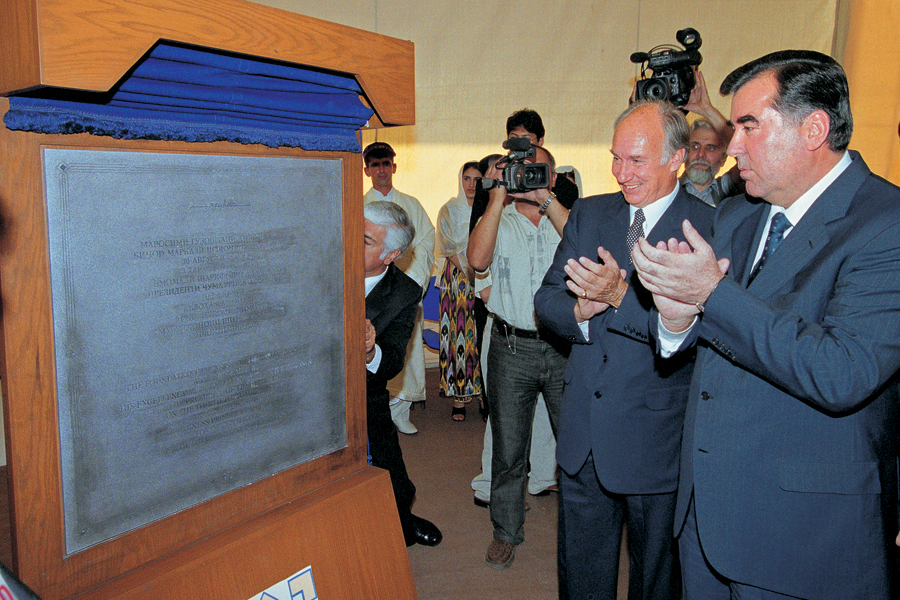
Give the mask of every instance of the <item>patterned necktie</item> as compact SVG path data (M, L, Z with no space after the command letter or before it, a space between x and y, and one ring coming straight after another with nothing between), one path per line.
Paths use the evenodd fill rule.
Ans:
M762 255L752 272L748 283L753 281L769 258L770 258L784 238L784 234L792 225L783 212L778 212L773 217L770 226L768 236L766 240Z
M633 263L631 254L635 243L640 239L644 237L643 228L643 224L645 220L644 214L642 209L638 208L635 213L633 221L627 233L626 239L626 243L629 255L629 263Z

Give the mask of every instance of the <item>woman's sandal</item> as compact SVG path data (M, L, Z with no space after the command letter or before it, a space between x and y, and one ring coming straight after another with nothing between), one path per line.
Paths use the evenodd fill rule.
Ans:
M461 407L457 407L453 406L452 409L451 417L453 421L460 422L465 421L466 417L466 410L465 406Z

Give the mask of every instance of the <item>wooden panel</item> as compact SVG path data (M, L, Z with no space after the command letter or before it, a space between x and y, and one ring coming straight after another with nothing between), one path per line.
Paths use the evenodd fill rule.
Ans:
M241 0L55 0L4 0L0 33L4 61L0 65L0 93L5 94L32 87L49 86L97 91L109 90L158 40L169 40L338 71L355 75L383 125L412 125L415 120L414 48L413 43Z
M226 143L198 144L116 140L88 135L41 135L0 129L0 219L0 297L2 301L2 347L0 351L0 376L3 384L13 537L14 572L46 600L69 597L166 556L189 545L248 522L329 483L365 469L365 389L363 324L362 239L361 156L349 153L318 153ZM49 275L48 240L40 149L46 147L117 149L188 153L335 158L343 160L344 202L344 289L348 447L221 496L66 558L64 540L59 442ZM0 114L6 111L9 101L0 99Z
M183 550L143 570L77 596L72 600L149 600L190 598L224 600L247 600L306 567L311 565L318 598L382 600L414 600L417 596L387 471L371 468L344 479L247 524Z

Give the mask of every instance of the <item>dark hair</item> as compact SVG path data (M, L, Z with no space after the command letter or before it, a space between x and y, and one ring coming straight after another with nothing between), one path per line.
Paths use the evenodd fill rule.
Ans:
M545 137L545 129L540 115L536 111L526 108L524 108L511 114L507 120L506 125L507 137L512 130L520 126L530 133L536 136L537 140Z
M465 173L468 169L473 168L479 171L483 176L486 170L487 169L480 169L480 161L470 161L463 164L461 173Z
M829 116L830 124L828 139L829 148L835 152L844 151L849 144L852 133L853 123L849 100L849 88L846 75L840 64L832 58L819 52L804 50L784 50L769 54L743 65L728 75L720 86L720 94L727 95L734 93L751 80L768 73L772 73L777 83L777 96L771 106L795 124L799 124L804 118L816 110L823 110Z
M371 160L376 159L389 158L393 159L396 155L396 153L389 144L382 142L375 142L368 145L363 151L364 164L368 167Z

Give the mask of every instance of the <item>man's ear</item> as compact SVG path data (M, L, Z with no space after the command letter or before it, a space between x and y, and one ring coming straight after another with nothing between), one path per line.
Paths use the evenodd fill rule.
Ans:
M383 261L385 265L389 265L397 259L402 254L402 250L396 249L384 257Z
M684 162L686 157L686 152L687 152L685 148L681 148L674 153L670 158L669 164L672 171L677 171L681 166Z
M369 167L365 165L364 170L365 175L371 177L370 173L369 172Z
M812 112L805 118L801 126L801 130L804 137L807 149L812 150L816 150L827 143L830 130L830 118L824 110L819 109Z

